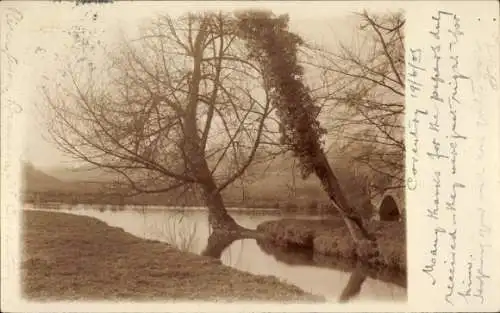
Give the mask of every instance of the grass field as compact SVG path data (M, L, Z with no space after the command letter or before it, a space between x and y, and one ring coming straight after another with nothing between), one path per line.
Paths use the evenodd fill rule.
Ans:
M121 229L112 227L94 218L51 212L25 211L22 216L24 238L22 271L23 291L26 298L34 300L149 300L220 300L224 301L245 300L319 301L323 299L311 295L292 285L286 284L271 276L259 276L237 270L223 265L217 260L179 251L164 243L137 238L125 232Z

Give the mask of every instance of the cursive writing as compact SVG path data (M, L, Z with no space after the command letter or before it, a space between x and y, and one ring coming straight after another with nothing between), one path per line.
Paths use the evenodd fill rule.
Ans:
M446 155L441 153L441 143L435 138L433 138L432 142L433 152L428 152L427 154L430 158L440 160L438 159L446 158L446 159L450 157Z
M487 298L490 294L489 281L494 274L489 268L489 250L493 228L485 193L493 189L486 177L492 152L487 135L491 111L487 105L496 94L490 90L497 86L496 78L491 79L493 57L498 50L498 43L484 48L486 40L482 40L476 52L471 51L477 36L470 35L470 20L450 10L439 10L432 13L427 25L425 46L417 46L410 38L407 56L407 85L409 112L407 157L408 161L407 178L408 197L413 201L420 201L422 210L417 210L418 221L425 224L421 233L423 245L419 266L421 278L432 288L427 291L429 296L447 305L488 303ZM481 54L482 59L478 62L476 54ZM486 102L484 94L491 96ZM491 55L491 59L485 58L485 54Z
M408 189L413 190L417 189L417 182L416 177L418 173L417 166L419 159L419 129L420 117L421 115L426 116L429 111L425 110L416 109L413 113L412 119L409 121L408 126L410 138L411 145L408 145L412 148L410 149L411 155L411 172L408 176L406 181Z
M445 203L446 207L447 210L456 211L456 206L455 208L457 193L457 188L465 188L465 185L455 182L452 186L452 191L450 195L450 200Z
M420 79L419 73L427 71L421 66L422 56L422 49L416 48L410 48L410 60L408 63L408 76L407 80L409 84L410 92L411 97L416 98L419 94L423 85Z
M14 66L18 64L17 58L11 53L9 49L13 32L16 26L20 23L23 18L22 13L18 9L14 8L7 8L5 11L6 13L3 19L6 25L6 29L1 48L1 52L6 60L6 67L2 70L2 74L5 75L2 79L1 93L3 94L7 92L10 88L12 81Z
M441 188L440 179L441 173L440 171L436 171L435 170L433 179L434 185L433 209L428 209L428 213L427 216L434 219L438 219L440 199L440 186Z
M484 304L484 297L483 295L485 280L490 278L490 276L485 274L484 271L484 257L485 249L486 247L490 247L490 245L486 245L480 244L479 263L479 265L476 271L476 278L478 282L478 286L473 296L479 298L482 304L483 302Z
M451 299L454 293L455 289L455 276L456 254L456 237L457 231L455 228L453 231L448 233L450 240L450 253L449 257L445 263L448 264L448 276L447 278L448 282L446 286L448 291L445 295L446 302L453 305L454 303Z
M464 34L461 30L461 26L460 19L457 15L453 14L453 20L452 24L453 24L451 29L448 29L448 32L452 35L453 39L449 44L449 50L451 51L459 41L459 36L463 36Z
M431 17L434 23L434 26L432 30L428 32L436 39L439 40L440 38L441 19L443 15L448 16L452 15L452 13L440 10L440 11L437 12L437 16L433 16Z
M441 47L440 45L431 46L431 48L433 53L434 65L432 69L434 74L430 77L433 81L433 86L432 93L430 97L431 99L439 102L443 102L443 98L441 97L439 92L440 84L444 84L444 80L441 77L440 63L441 57L440 53Z
M433 274L437 261L438 249L439 235L446 232L443 228L439 227L438 227L434 229L434 236L431 250L429 250L430 257L430 261L422 268L422 271L427 274L430 278L431 280L431 284L434 285L436 284L436 279Z
M472 269L473 265L472 262L467 262L465 266L466 268L464 272L465 272L465 277L462 283L464 286L464 290L462 291L457 292L457 294L461 296L466 301L464 302L468 303L468 299L472 294ZM469 255L470 258L472 258L472 255Z
M432 120L429 123L429 129L435 132L439 132L440 128L439 127L439 111L435 105L434 107L435 111L434 111L435 113L430 116L432 116Z

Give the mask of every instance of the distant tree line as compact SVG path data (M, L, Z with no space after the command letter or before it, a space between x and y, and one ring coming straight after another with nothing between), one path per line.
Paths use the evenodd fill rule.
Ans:
M49 203L57 203L73 205L82 204L88 204L93 205L97 204L118 206L131 205L148 205L178 207L190 206L203 207L204 203L202 199L186 199L180 200L173 197L158 196L148 197L143 196L129 197L125 195L120 195L110 196L105 194L91 193L76 194L69 192L45 191L27 191L22 194L22 202L42 206ZM243 200L225 200L227 207L238 208L244 208L251 212L257 209L276 209L283 213L300 213L312 215L319 214L331 214L330 204L328 200L317 200L313 198L281 200L271 200L265 199L252 198ZM363 212L364 217L368 217L373 213L368 207Z

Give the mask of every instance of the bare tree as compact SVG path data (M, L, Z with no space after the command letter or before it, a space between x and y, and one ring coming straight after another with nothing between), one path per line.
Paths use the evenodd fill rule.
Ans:
M318 47L309 46L303 49L307 65L320 71L322 84L314 90L314 98L322 104L322 117L330 122L325 126L335 141L336 154L348 156L348 162L370 174L371 187L378 193L382 193L388 189L402 189L404 185L404 160L405 150L403 125L405 96L404 26L405 20L401 12L378 15L370 14L366 12L359 14L361 31L351 44L340 43L339 50L334 52Z
M91 63L69 67L59 88L51 89L46 85L43 89L47 106L50 112L50 132L58 147L75 158L102 168L114 171L137 193L163 193L181 188L192 192L199 191L209 209L209 221L213 231L205 254L212 254L221 237L233 240L258 235L238 225L226 211L221 192L240 177L256 157L258 148L272 141L273 125L269 89L259 66L246 58L246 48L235 32L230 17L221 13L204 13L199 15L191 14L175 19L166 16L160 17L143 29L139 38L124 42L119 51L110 52L109 65L100 73ZM239 163L228 173L225 169L237 154Z

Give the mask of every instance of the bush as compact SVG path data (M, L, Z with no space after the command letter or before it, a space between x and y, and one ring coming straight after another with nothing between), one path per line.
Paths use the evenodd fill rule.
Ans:
M318 206L319 204L317 200L311 200L309 203L308 208L314 210L318 209Z
M279 207L281 211L289 213L292 212L296 212L298 208L297 204L294 202L286 201L288 202L281 202Z
M332 212L331 208L331 204L328 202L322 202L318 204L318 212L321 213L330 213Z

